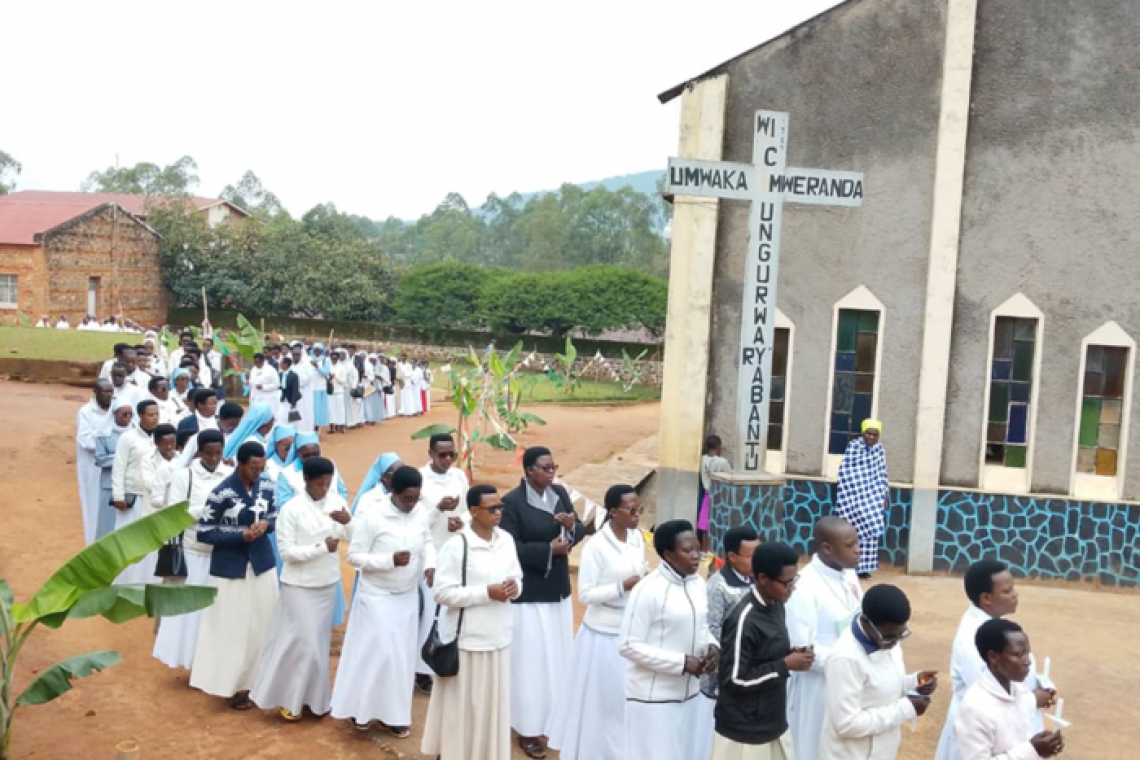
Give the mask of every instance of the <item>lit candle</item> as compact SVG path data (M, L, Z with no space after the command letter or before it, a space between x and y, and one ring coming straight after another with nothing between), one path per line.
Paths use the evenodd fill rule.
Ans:
M1059 697L1056 701L1056 707L1055 716L1058 721L1063 720L1063 711L1064 699Z
M1044 679L1048 680L1050 678L1051 658L1047 655L1044 661L1044 668L1043 673Z

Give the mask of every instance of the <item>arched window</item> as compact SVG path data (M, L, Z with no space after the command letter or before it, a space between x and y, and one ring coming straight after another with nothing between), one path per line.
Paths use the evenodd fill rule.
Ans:
M1122 495L1127 449L1127 434L1130 416L1132 373L1136 343L1116 322L1110 321L1082 340L1073 451L1073 475L1069 492L1077 498L1119 499Z
M824 454L824 476L836 478L848 441L860 435L862 421L876 416L880 387L879 376L882 354L885 309L882 303L865 286L859 286L834 305L833 323L828 408Z
M781 311L777 308L771 376L771 387L766 455L766 471L773 473L782 473L786 471L787 447L791 409L790 404L791 390L792 356L794 337L794 326Z

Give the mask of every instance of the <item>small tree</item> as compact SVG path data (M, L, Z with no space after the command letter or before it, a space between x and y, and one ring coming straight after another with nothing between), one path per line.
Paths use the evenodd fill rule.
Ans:
M102 616L116 625L139 617L171 617L196 611L213 604L216 588L177 584L132 586L111 585L124 569L149 555L195 522L183 503L159 511L107 535L88 546L59 568L25 604L14 603L12 591L6 581L0 579L0 760L9 760L14 717L21 706L44 704L71 690L73 679L85 677L121 662L119 652L107 650L70 657L43 671L13 700L13 683L17 660L33 633L40 625L57 630L67 620Z

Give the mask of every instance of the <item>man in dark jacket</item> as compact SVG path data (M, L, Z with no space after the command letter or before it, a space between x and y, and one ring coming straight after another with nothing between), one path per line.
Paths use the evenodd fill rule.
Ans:
M815 658L810 648L792 649L786 627L784 605L792 594L797 577L798 556L790 546L779 542L759 545L753 553L752 564L756 584L723 624L719 670L719 694L715 711L715 733L711 760L740 756L740 745L769 745L767 757L773 760L788 760L792 757L786 715L786 684L790 671L808 670Z
M523 572L522 595L515 599L511 673L511 724L519 736L519 743L527 757L542 757L546 751L540 737L549 736L554 722L555 706L570 686L573 666L573 609L568 558L569 551L587 535L587 530L578 518L566 488L554 484L557 467L549 450L542 447L531 447L523 455L524 478L517 488L504 495L500 528L513 536Z

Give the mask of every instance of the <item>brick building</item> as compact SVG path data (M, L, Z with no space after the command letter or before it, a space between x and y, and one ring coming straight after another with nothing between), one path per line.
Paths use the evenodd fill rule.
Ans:
M88 313L99 318L120 314L146 326L164 322L171 298L163 284L159 255L160 236L145 223L147 197L138 195L24 191L0 197L0 323L16 323L18 308L34 320L47 314L52 321L65 314L74 328ZM192 197L189 201L214 225L249 217L245 211L223 200Z

